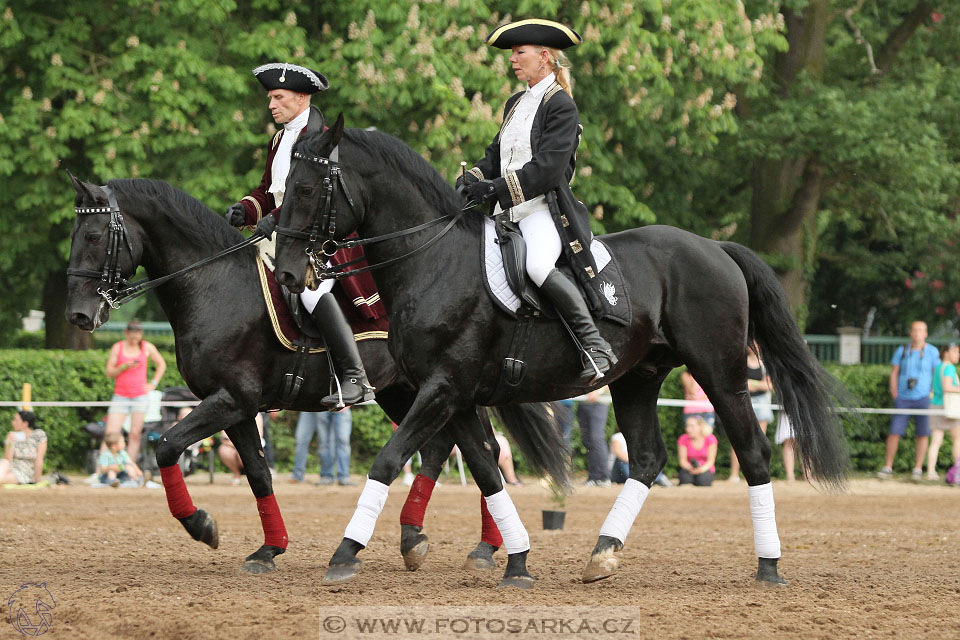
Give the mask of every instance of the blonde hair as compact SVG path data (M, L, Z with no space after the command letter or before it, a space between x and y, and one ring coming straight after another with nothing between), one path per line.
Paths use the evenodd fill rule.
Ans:
M562 50L548 47L540 47L540 50L548 52L548 61L559 85L569 95L573 98L572 85L573 81L571 73L572 65Z
M108 447L114 444L121 443L123 442L123 438L121 434L117 432L113 432L104 436L103 441Z
M700 415L692 415L686 418L686 422L693 421L700 426L703 436L705 437L712 434L713 429L705 419Z

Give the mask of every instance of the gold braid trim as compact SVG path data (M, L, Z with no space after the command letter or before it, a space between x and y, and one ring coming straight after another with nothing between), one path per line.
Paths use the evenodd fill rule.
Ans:
M478 178L478 180L484 180L485 178L482 171L478 167L474 166L466 172L471 174Z
M514 206L524 203L525 199L519 180L515 171L509 171L505 176L505 180Z
M253 203L255 207L257 215L258 222L262 217L262 211L260 203L254 198L250 196L246 196L240 200L248 200Z
M256 259L261 288L261 290L274 333L281 345L291 351L297 351L296 347L281 331L277 314L271 295L270 295L265 266L262 260L258 255ZM388 332L382 331L368 331L353 335L355 342L364 340L377 339L384 340L388 338ZM309 353L313 354L325 352L325 348L310 348Z
M509 111L505 117L500 129L500 134L502 135L503 130L509 122L513 115L520 101L519 97L514 103Z
M547 90L542 100L543 105L552 98L558 92L562 91L562 88L560 84L555 81Z

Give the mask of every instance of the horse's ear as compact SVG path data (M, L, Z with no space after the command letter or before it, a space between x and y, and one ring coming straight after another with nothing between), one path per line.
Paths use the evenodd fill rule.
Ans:
M67 174L71 181L72 185L77 193L76 204L78 206L85 200L89 202L98 202L106 199L102 191L98 186L83 182L75 177L68 169Z
M343 113L341 112L338 116L332 128L332 147L338 145L342 137L345 126Z

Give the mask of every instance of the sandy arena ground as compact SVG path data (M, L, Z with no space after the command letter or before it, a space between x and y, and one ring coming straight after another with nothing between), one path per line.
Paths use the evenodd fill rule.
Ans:
M169 514L162 489L90 489L75 479L74 487L42 490L0 490L0 596L8 597L23 583L45 583L56 601L49 638L261 638L477 636L444 627L407 635L324 631L325 618L348 606L363 606L373 614L382 606L458 607L484 605L489 615L504 617L524 605L548 615L615 607L623 621L589 635L598 638L957 638L960 630L960 488L855 479L845 495L826 495L805 484L774 483L786 588L760 588L752 581L756 565L745 485L720 482L713 488L654 488L621 554L619 575L598 583L583 585L578 579L618 489L582 488L568 500L565 530L542 531L540 510L550 507L548 491L533 483L509 490L532 537L528 567L538 581L532 590L497 589L506 554L498 551L498 571L466 573L460 566L479 538L479 491L449 478L434 493L424 527L431 540L430 556L420 572L406 572L398 553L399 513L407 489L396 482L369 548L360 553L365 565L355 581L332 589L319 582L352 512L361 488L289 485L280 477L275 488L292 543L272 575L237 575L244 557L259 547L263 539L254 501L246 485L232 487L224 475L212 486L196 475L187 480L195 503L213 514L221 527L218 551L193 541ZM493 629L492 637L565 637L541 627L510 634ZM0 628L0 638L23 637L5 622ZM449 617L450 608L435 610Z

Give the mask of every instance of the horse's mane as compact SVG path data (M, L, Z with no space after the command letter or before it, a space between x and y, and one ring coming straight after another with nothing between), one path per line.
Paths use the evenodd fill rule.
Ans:
M390 171L394 172L403 179L417 186L427 202L444 215L458 212L463 205L455 191L435 168L406 143L393 136L379 131L359 129L344 129L343 139L353 143L364 152L382 161ZM295 148L306 155L319 155L319 142L322 132L316 132L302 137L296 144ZM471 227L473 223L479 223L480 216L468 214L462 217L460 223Z
M188 225L194 228L197 236L225 246L233 245L244 239L241 234L207 206L185 192L165 182L151 179L138 179L127 178L108 180L108 185L124 195L143 199L154 204L157 212L167 217L171 224Z

